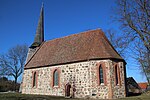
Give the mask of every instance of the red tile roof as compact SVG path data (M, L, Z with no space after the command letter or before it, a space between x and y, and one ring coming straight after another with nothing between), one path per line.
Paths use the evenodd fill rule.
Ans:
M146 89L148 85L147 83L138 83L138 84L141 89Z
M111 58L123 60L122 58L116 51L112 46L104 34L100 29L96 29L98 30L92 30L84 32L77 34L75 34L61 38L56 39L48 41L43 43L40 48L27 64L26 63L25 68L38 67L51 65L68 63L72 62L83 61L93 59L111 59Z

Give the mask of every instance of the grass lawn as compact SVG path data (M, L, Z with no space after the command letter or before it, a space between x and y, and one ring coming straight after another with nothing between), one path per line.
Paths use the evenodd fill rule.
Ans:
M39 95L30 95L26 94L12 93L0 93L0 100L88 100L86 99L69 99L62 97L49 96ZM119 99L114 99L117 100L150 100L150 93L146 93L148 94L143 94L139 96L128 97ZM97 100L95 99L88 99L91 100Z

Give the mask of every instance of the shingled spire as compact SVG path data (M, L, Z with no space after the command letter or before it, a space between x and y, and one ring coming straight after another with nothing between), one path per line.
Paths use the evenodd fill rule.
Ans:
M42 5L40 14L40 18L39 19L37 28L36 33L33 44L30 46L30 48L34 48L39 47L44 40L44 7L42 3Z

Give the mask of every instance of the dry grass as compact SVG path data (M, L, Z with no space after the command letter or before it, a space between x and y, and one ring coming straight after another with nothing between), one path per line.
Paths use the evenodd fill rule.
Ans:
M30 95L26 94L12 93L0 93L0 100L88 100L86 99L69 99L62 97L49 96L37 95ZM127 98L115 99L116 100L150 100L150 92L146 93L145 93L139 96L125 97ZM91 100L97 100L95 99L88 99Z

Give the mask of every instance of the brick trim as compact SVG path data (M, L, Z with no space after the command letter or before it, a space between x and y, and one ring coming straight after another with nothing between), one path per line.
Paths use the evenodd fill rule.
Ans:
M124 77L123 81L124 79L125 91L124 92L125 96L128 96L127 91L128 93L127 86L127 82L126 69L126 63L123 63L122 66L124 73Z
M115 77L114 76L115 79L115 85L117 85L122 86L121 85L120 75L120 71L119 64L117 63L115 64L114 65L114 71L115 75L114 73ZM116 77L116 73L117 73L118 80L118 84L117 83ZM117 72L116 72L116 68L117 68Z
M52 77L51 86L54 88L60 88L60 69L59 68L56 68L52 69ZM58 75L58 86L54 86L54 73L57 69Z
M97 81L98 85L101 85L100 80L100 74L99 69L101 65L103 71L103 75L104 85L107 85L106 74L106 70L105 63L104 62L101 62L97 63L97 73L98 83Z
M38 83L38 71L32 71L32 88L37 88L37 86L38 84L37 83ZM36 77L34 78L34 75L36 75ZM34 81L35 81L35 85L34 85ZM34 79L36 79L34 80Z
M119 83L120 88L121 86L121 79L120 72L121 74L120 70L120 66L118 66L118 75L119 81L118 79Z

